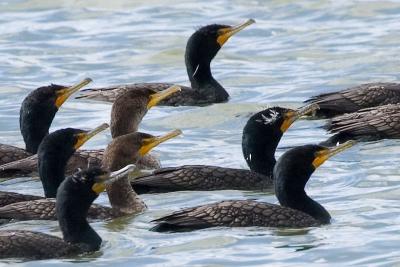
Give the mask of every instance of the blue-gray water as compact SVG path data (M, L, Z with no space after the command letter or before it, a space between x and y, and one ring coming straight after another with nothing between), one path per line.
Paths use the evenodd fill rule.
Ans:
M19 104L30 90L49 83L73 83L85 77L94 78L93 86L130 82L165 82L188 84L183 58L186 40L197 27L211 23L236 24L252 17L258 22L231 39L221 50L212 64L213 74L232 95L229 103L204 107L156 107L147 114L141 126L142 131L158 133L181 127L185 135L155 149L165 167L186 164L211 164L221 166L247 168L241 153L241 132L248 113L270 105L299 106L306 98L316 94L372 81L396 81L400 72L399 56L400 32L400 3L395 1L247 1L243 0L193 1L187 0L168 5L159 0L144 1L117 0L109 1L7 0L0 3L0 142L23 146L18 125ZM331 225L299 231L280 230L264 228L209 229L190 233L164 234L149 232L150 220L180 208L226 199L250 198L277 203L276 197L270 194L237 191L187 192L143 196L149 208L143 215L128 219L92 223L105 242L99 252L77 258L23 263L32 266L55 264L62 265L79 262L83 265L118 264L129 266L303 266L352 265L391 266L400 264L400 219L399 141L384 141L359 145L331 159L315 172L307 187L309 194L329 210L333 218ZM52 125L52 130L64 127L92 127L109 120L110 104L70 99L59 111ZM280 148L322 141L328 136L320 127L324 121L299 121L284 135ZM0 190L42 194L39 181L30 179L20 179L1 183ZM0 229L30 229L61 236L56 222L31 221L11 224ZM108 132L88 142L83 148L104 148L111 138ZM107 204L106 196L102 196L97 202ZM278 149L277 156L285 150Z

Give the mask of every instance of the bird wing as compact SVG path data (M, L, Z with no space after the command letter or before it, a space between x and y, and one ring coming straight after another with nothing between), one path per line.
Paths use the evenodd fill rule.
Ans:
M20 148L13 146L4 144L0 144L0 165L4 164L21 159L31 156L32 154L21 148Z
M164 192L188 190L214 190L239 189L246 190L255 189L262 190L272 185L272 181L269 177L247 170L201 165L184 165L186 166L176 167L162 168L153 172L152 174L139 177L132 181L132 185L136 192L140 193L153 192Z
M57 220L55 200L56 199L50 198L43 199L18 202L1 207L0 208L0 219L28 220ZM95 219L109 219L114 217L112 208L99 205L96 204L92 204L88 211L88 218L92 220Z
M384 138L400 138L400 104L392 104L371 108L363 109L358 112L347 114L333 118L327 127L330 132L337 133L344 133L352 136L359 137L370 136L377 139Z
M8 205L13 203L25 201L40 199L43 199L43 197L39 196L24 194L17 193L13 192L10 192L0 191L0 207Z
M1 165L0 168L0 178L9 178L17 176L30 176L37 173L37 164L38 158L36 154L35 155ZM87 168L89 161L91 164L91 166L101 166L101 162L104 151L104 149L100 149L96 150L77 150L69 160L66 169L66 175L69 175L76 171L77 168Z
M382 105L400 103L400 83L367 83L369 84L364 84L341 91L323 94L315 96L306 101L309 103L317 103L320 107L319 113L327 113L331 112L335 115L340 114L354 112L360 109Z
M75 98L82 98L110 102L114 102L118 95L130 90L146 89L150 89L156 91L161 91L166 89L174 85L170 83L137 83L133 84L119 85L101 88L91 88L85 89L80 91L80 95ZM165 103L169 103L169 101L175 102L172 100L165 99L159 104ZM182 86L181 87L182 90L192 90L190 87ZM173 99L178 96L172 96L168 99Z
M18 202L1 207L0 208L0 218L3 219L28 220L57 220L56 213L55 203L55 199L40 199L38 200L34 200L28 201Z
M179 211L152 221L158 223L152 230L161 232L170 231L184 231L204 228L221 226L236 227L256 226L279 227L303 227L314 226L319 224L314 218L302 212L273 204L251 200L230 200L199 206L194 208L190 208Z
M79 252L79 247L64 242L61 238L38 232L19 230L4 230L0 232L0 258L13 258L36 259L56 258Z

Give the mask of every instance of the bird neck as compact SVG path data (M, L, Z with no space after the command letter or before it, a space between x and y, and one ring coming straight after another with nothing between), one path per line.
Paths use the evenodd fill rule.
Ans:
M250 169L255 172L265 175L272 178L273 169L276 163L275 154L276 149L281 137L277 137L273 135L268 137L264 134L261 136L255 136L252 132L247 132L245 127L242 138L242 149L243 155Z
M58 152L52 153L50 151L46 152L39 152L38 157L38 168L39 176L41 180L46 198L55 198L56 196L58 187L65 178L65 171L68 160L71 155L64 155L64 153Z
M106 185L106 189L113 211L117 216L121 216L135 214L144 210L146 206L145 205L138 195L133 189L130 183L128 175L116 181L111 184ZM106 149L105 156L103 159L103 167L111 171L116 171L137 160L133 158L127 158L119 162L114 161L113 157L111 155L111 161L107 163L107 157L108 151Z
M26 151L27 151L36 155L39 145L45 136L49 133L49 129L52 122L58 110L58 109L54 104L49 105L48 101L42 97L38 96L39 91L35 90L28 95L23 101L21 105L20 112L19 120L20 126L20 130L26 145Z
M114 214L121 216L130 215L135 214L144 210L145 206L143 202L138 195L133 189L127 176L114 182L110 185L106 185L106 189Z
M56 206L56 210L59 223L63 236L64 241L72 244L76 244L86 251L91 251L98 250L101 244L102 240L101 238L89 224L86 219L89 207L93 202L96 197L88 200L87 197L79 194L69 194L66 189L61 191L64 191L57 194Z
M131 133L136 132L138 129L139 124L145 115L147 111L144 107L139 107L135 108L134 106L124 108L123 106L119 107L118 106L118 110L113 112L112 117L111 115L110 130L113 138L114 138Z
M210 99L214 102L223 102L228 100L229 95L223 87L216 81L212 75L210 65L211 61L206 60L193 62L187 52L185 56L186 67L188 76L191 83L191 87L203 97L206 99Z
M276 147L268 148L264 147L264 149L258 149L246 154L245 159L250 169L251 170L258 173L268 176L272 176L274 165L275 167L276 161L274 154L275 153Z
M281 205L287 207L301 211L309 215L323 224L329 224L331 217L327 210L320 204L308 196L304 190L304 185L302 188L298 187L290 180L286 181L285 177L276 177L275 183L275 192L278 199ZM301 177L296 177L297 180Z
M57 110L52 110L46 114L42 114L42 112L32 110L29 112L25 109L21 108L20 117L20 130L23 137L25 144L25 150L33 154L36 154L39 146L44 137L49 134L49 129Z

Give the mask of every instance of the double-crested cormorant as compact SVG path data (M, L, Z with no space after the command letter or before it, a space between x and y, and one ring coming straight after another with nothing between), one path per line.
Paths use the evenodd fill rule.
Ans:
M196 31L189 39L187 43L185 55L185 62L188 76L191 84L191 88L182 86L182 91L170 98L166 99L159 104L164 105L172 106L187 105L204 105L225 102L229 99L229 95L226 91L213 77L211 72L210 63L220 49L230 37L255 22L252 18L244 23L237 26L220 25L214 24L203 27ZM113 102L116 98L118 94L128 90L136 90L140 88L149 88L156 91L159 91L171 86L173 84L165 83L143 83L141 84L133 84L113 86L105 88L87 89L77 98L85 98Z
M346 113L350 113L355 112L361 109L379 106L383 105L400 103L400 83L369 83L353 87L340 91L318 95L313 97L306 101L308 103L316 103L321 107L316 113L317 116L323 116L328 118Z
M57 212L59 224L63 237L62 239L58 237L38 232L19 230L4 230L0 231L0 258L46 259L70 256L98 250L102 242L101 238L89 224L86 218L88 215L88 211L93 202L104 189L106 184L116 180L126 172L132 170L126 168L122 171L111 173L96 167L81 171L81 170L71 176L67 177L61 184L58 190L55 204Z
M137 131L140 122L149 109L156 105L164 99L169 97L180 90L180 86L172 86L159 92L146 88L126 92L120 95L114 103L112 108L110 128L113 139L118 136ZM104 151L102 148L97 150L88 150L78 151L72 156L67 165L66 172L68 174L72 173L77 167L84 168L90 162L95 166L100 166ZM14 175L31 174L37 170L37 155L32 157L0 166L0 177L8 177ZM138 164L138 168L147 168L154 169L160 167L158 160L150 155L146 155Z
M111 171L118 169L128 164L135 163L148 153L153 148L163 142L164 142L181 134L181 130L176 130L161 136L154 136L144 133L136 132L117 137L109 144L104 154L103 163L102 167ZM117 216L132 215L142 212L146 207L145 203L141 200L131 186L128 177L125 177L112 184L107 186L107 192L114 212Z
M65 169L67 162L73 153L88 140L95 135L108 127L108 124L103 124L93 130L89 131L85 131L78 129L68 128L58 130L44 137L42 142L39 147L38 152L39 161L38 162L38 169L42 184L44 189L45 197L50 198L54 198L59 184L64 180L65 174ZM6 192L0 192L0 218L16 218L11 214L17 210L23 216L21 207L17 209L16 202L21 203L23 198L23 201L41 198L42 197ZM31 203L37 203L34 205L32 204L31 207L45 203L40 200L35 200ZM43 208L35 208L35 210L39 210Z
M176 167L164 168L155 171L151 174L139 177L132 181L132 185L135 191L139 193L156 192L164 192L188 190L224 190L228 189L251 190L260 190L272 188L272 172L276 161L274 156L276 148L283 134L290 126L293 122L303 115L307 114L317 109L318 105L309 105L296 110L289 109L278 107L269 108L257 113L250 118L244 128L242 139L242 148L244 157L250 169L250 170L201 165L189 165Z
M337 134L331 138L340 142L347 139L355 139L365 141L369 141L383 139L396 139L400 138L400 104L390 104L382 106L364 109L360 110L357 112L341 115L334 118L329 121L326 126L329 131Z
M219 226L236 227L258 226L275 227L308 227L321 225L330 223L331 216L325 208L307 195L304 189L307 182L314 171L325 161L330 157L353 145L355 141L350 141L333 148L329 148L317 145L305 145L294 148L284 153L279 159L274 169L274 183L276 195L281 205L273 204L251 200L229 200L185 209L155 220L159 224L151 230L162 232L169 231L185 231Z
M20 121L20 130L24 140L26 148L24 149L4 144L0 144L0 165L28 157L36 153L39 145L42 140L49 132L50 126L58 110L65 101L74 93L92 81L89 77L77 84L69 87L53 84L48 86L40 87L31 92L23 101L21 105L19 123Z
M103 164L104 168L113 171L117 170L125 166L136 162L145 155L153 148L163 142L180 134L179 129L162 136L153 136L148 134L137 132L128 134L115 138L108 146L104 154ZM112 208L102 206L93 204L89 210L88 218L93 219L108 219L136 213L143 210L145 206L132 189L127 176L120 179L116 183L107 187L107 190ZM62 168L68 159L65 155L72 152L66 152L70 147L63 144L62 140L53 139L51 144L48 145L43 157L39 162L44 162L39 168L45 192L47 197L53 197L52 193L57 187L57 183L63 179ZM0 208L0 219L33 220L31 219L44 220L56 220L56 212L54 199L41 199L39 200L26 201L10 204ZM61 152L65 156L55 155L56 149ZM70 143L69 138L64 137L64 143ZM38 150L41 151L42 144Z

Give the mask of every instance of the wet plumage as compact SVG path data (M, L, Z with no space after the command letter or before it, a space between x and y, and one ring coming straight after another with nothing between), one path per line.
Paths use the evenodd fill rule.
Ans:
M154 220L157 224L152 230L161 232L170 231L186 231L219 226L232 227L260 226L273 227L307 227L316 226L329 223L331 217L324 207L309 197L304 190L306 184L315 169L323 163L326 159L352 145L352 142L348 142L336 148L328 148L317 145L308 145L297 147L286 152L280 157L274 169L275 193L281 205L277 205L268 203L251 200L231 200L208 204L192 208L188 208Z
M186 87L182 86L182 91L168 99L161 102L161 105L175 106L184 105L208 105L214 103L226 102L230 96L225 90L214 78L211 72L210 63L223 45L231 36L250 24L254 23L254 20L250 20L238 26L218 25L214 24L203 27L196 31L188 40L185 53L185 61L187 73L192 87ZM147 88L153 90L160 91L172 85L168 83L144 83L140 84L133 84L113 86L102 88L89 89L85 90L79 98L85 98L113 102L118 95L126 91Z
M70 87L53 84L35 89L26 96L21 104L19 120L21 134L25 143L25 149L20 148L9 145L0 145L0 165L3 164L28 157L36 153L39 145L42 140L49 132L50 126L58 110L68 97L92 81L87 77L82 82Z
M163 142L180 134L180 130L175 130L165 135L156 137L149 134L137 132L124 135L114 138L107 147L104 156L102 166L105 169L112 171L128 164L132 164L145 155L154 147ZM131 186L128 177L124 177L113 183L105 187L112 207L115 212L122 215L135 215L145 210L146 206Z
M228 189L237 190L266 190L272 188L272 171L276 161L274 156L276 148L283 134L296 119L302 115L315 110L316 106L307 106L296 111L294 110L277 107L270 108L257 113L250 118L244 128L242 138L242 148L244 157L251 170L237 169L203 165L189 165L177 167L163 168L156 170L151 174L139 177L132 181L132 185L138 193L179 191L186 190L224 190Z
M141 121L149 109L155 105L160 101L166 99L180 90L178 86L173 86L159 92L148 89L144 89L133 91L128 91L121 95L114 103L112 107L111 114L110 130L113 138L118 136L137 131ZM88 150L76 151L69 161L66 170L66 175L71 174L77 168L85 168L89 163L94 166L101 166L104 149ZM37 171L37 156L31 156L31 157L0 166L0 177L8 177L18 175L31 175ZM137 163L138 167L142 169L155 169L160 167L159 161L149 153Z
M57 193L56 210L61 231L63 235L63 239L53 236L38 232L19 230L12 230L0 231L0 258L45 259L64 257L98 250L103 240L88 223L86 218L89 208L100 192L97 189L111 177L110 173L104 171L98 168L92 168L87 170L78 172L62 181Z
M382 106L364 109L360 110L357 112L342 115L334 118L329 121L326 127L330 132L338 134L342 138L349 138L365 140L394 139L400 138L400 104L391 104Z
M340 91L318 95L313 97L306 101L308 103L317 103L321 108L315 113L319 116L331 117L347 113L351 113L366 108L381 106L383 105L400 103L400 83L369 83L353 87Z
M20 220L39 219L55 219L54 214L55 206L54 199L59 186L65 178L65 170L67 162L73 153L91 137L108 127L106 123L91 131L85 131L77 129L69 128L58 130L46 136L40 145L38 151L38 169L46 198L20 202L21 199L37 198L37 196L24 195L14 193L0 192L9 204L0 208L0 219L16 219ZM105 212L110 209L104 208L98 208L97 214L99 218L103 218ZM96 214L95 207L92 207L91 218L95 218Z

